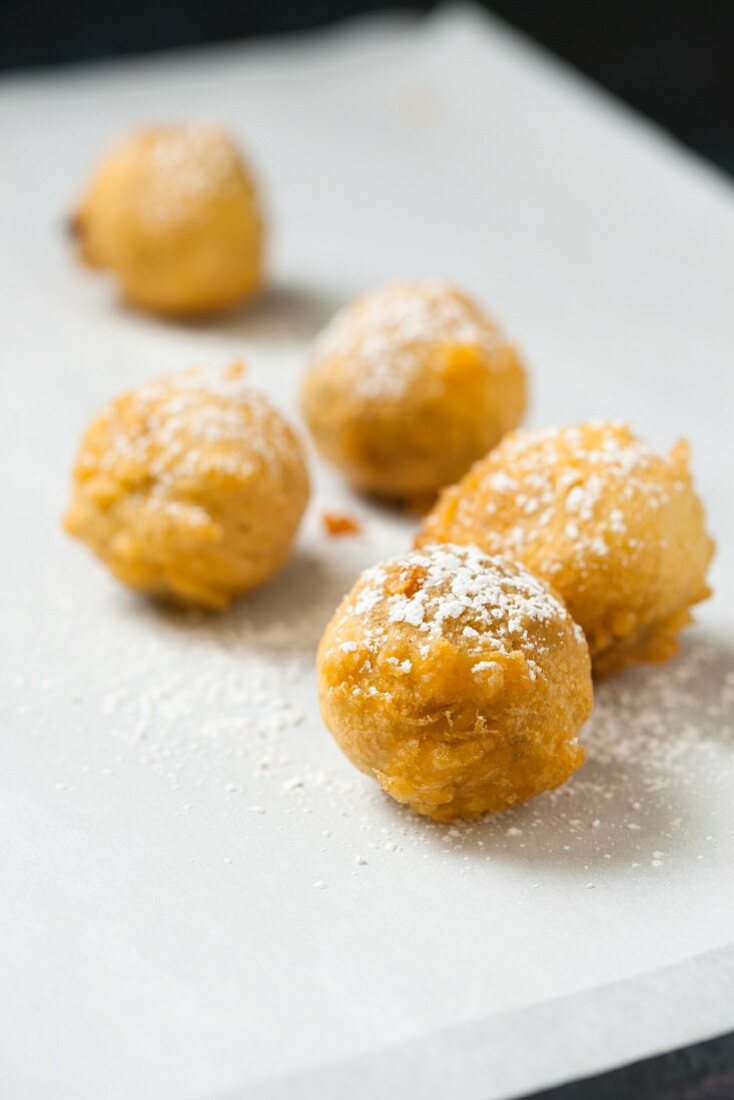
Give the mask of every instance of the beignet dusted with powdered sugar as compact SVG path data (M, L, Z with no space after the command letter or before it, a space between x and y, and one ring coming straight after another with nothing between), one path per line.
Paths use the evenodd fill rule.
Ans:
M288 558L309 494L309 482L301 444L293 430L265 396L245 383L240 363L223 372L192 370L154 380L113 400L92 422L84 437L74 470L72 500L65 519L66 531L86 542L120 580L136 589L187 604L220 609L272 576Z
M490 554L499 554L526 565L531 571L554 586L587 636L595 674L606 675L639 661L662 662L676 651L679 632L691 619L690 607L710 594L705 577L715 547L705 530L704 509L691 481L688 444L680 442L666 455L657 454L623 423L594 421L565 427L515 432L472 468L462 481L444 492L425 521L416 545L442 542L477 545Z
M302 388L302 408L308 426L321 455L341 470L356 489L394 499L432 499L438 489L456 480L521 420L526 404L526 374L515 348L473 300L449 284L438 279L393 284L355 300L336 316L316 343Z
M565 782L585 758L576 736L591 711L592 695L589 654L583 634L552 590L521 566L488 556L475 548L439 544L390 560L365 571L337 610L320 643L317 661L320 700L324 720L347 757L361 770L375 777L388 793L417 812L444 821L502 810Z
M264 283L264 230L260 199L248 164L230 136L218 127L198 123L147 127L123 137L104 153L70 222L81 259L90 266L108 271L115 279L125 301L144 310L171 316L202 315L228 310L250 299Z

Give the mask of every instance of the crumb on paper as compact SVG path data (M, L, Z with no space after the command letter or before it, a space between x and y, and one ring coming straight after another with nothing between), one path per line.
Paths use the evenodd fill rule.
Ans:
M363 529L361 522L357 518L350 514L328 511L322 512L322 520L325 531L331 537L338 537L355 535L361 533Z

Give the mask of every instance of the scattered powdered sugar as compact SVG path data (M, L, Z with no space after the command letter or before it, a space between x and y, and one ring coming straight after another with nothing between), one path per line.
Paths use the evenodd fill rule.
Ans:
M709 832L712 806L728 805L734 776L734 673L731 650L725 644L706 638L688 642L682 655L662 667L640 667L597 685L594 711L582 734L588 757L583 767L568 783L512 810L477 821L457 822L448 827L417 821L406 812L406 821L416 823L401 837L413 844L427 842L446 856L460 857L468 870L478 858L490 862L506 859L508 851L539 869L550 866L554 877L567 872L578 875L581 888L599 887L621 867L638 874L645 868L660 874L671 863L703 860L716 835ZM731 806L717 821L724 834L732 827ZM582 876L590 872L597 876L590 884ZM422 841L411 839L417 831Z
M190 630L180 626L180 637L143 636L117 672L99 668L106 686L101 696L83 671L34 681L32 693L21 677L5 687L6 706L13 698L32 737L44 739L44 759L58 752L58 703L65 698L76 707L87 763L78 751L57 755L52 789L57 798L72 799L79 787L110 792L122 777L146 771L169 789L183 815L219 801L237 828L257 836L299 828L291 817L315 819L314 881L326 881L317 853L343 852L343 874L370 874L386 860L438 859L450 862L458 873L478 872L477 862L502 862L511 854L537 868L578 874L581 889L592 875L596 886L604 885L607 865L614 875L620 865L637 873L661 873L679 857L700 860L716 848L711 816L702 812L715 790L730 791L732 777L731 743L734 738L734 678L729 650L707 639L689 644L681 657L661 668L640 668L598 686L595 710L584 732L588 761L570 782L515 809L474 822L438 825L392 803L375 784L321 749L329 747L327 733L292 700L294 684L306 684L312 676L313 653L292 651L293 630L240 625L215 628L192 616ZM267 655L262 649L273 640L279 648Z
M715 868L731 824L721 807L731 805L734 676L731 647L719 638L693 633L679 657L658 668L639 667L597 686L595 710L583 733L587 762L564 786L505 813L472 822L441 826L398 806L340 756L316 714L313 672L315 647L344 579L306 606L294 604L290 588L278 604L277 591L246 602L225 617L160 613L102 583L80 601L74 585L49 589L46 630L34 640L33 672L13 675L0 668L2 706L9 725L24 729L23 743L37 758L36 779L71 812L73 804L135 805L135 791L212 832L219 862L232 857L235 869L262 844L289 853L292 833L301 835L298 859L305 862L305 890L320 880L336 891L353 875L379 876L396 863L404 874L421 860L435 861L459 875L491 875L510 861L527 867L527 889L541 889L569 875L580 890L591 880L599 890L623 874L667 876L691 864ZM91 678L85 661L48 662L87 635L100 639ZM476 628L466 625L460 632L471 642Z
M506 345L506 341L494 324L471 303L467 302L449 283L439 280L424 280L410 283L395 283L359 299L339 312L314 345L313 362L338 357L349 364L357 393L380 398L399 397L408 391L424 360L426 349L448 345L471 346L481 349L487 370L499 371L506 369L506 357L493 354Z

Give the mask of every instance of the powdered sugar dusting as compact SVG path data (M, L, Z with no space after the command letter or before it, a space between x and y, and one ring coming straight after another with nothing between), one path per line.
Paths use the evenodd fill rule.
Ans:
M507 344L495 325L447 282L440 280L423 280L410 283L396 283L361 298L337 314L314 346L313 362L337 357L350 363L356 388L362 395L386 398L403 396L423 363L427 349L449 345L476 346L483 354L483 360L488 370L499 371L507 367L506 357L493 354Z
M201 123L161 127L135 134L119 143L116 154L136 167L144 163L148 181L145 204L141 212L150 221L171 231L179 221L188 221L197 214L199 205L215 196L220 199L241 193L243 188L250 186L242 170L242 159L235 145L228 135L215 126Z
M661 509L683 485L674 483L667 468L671 461L655 453L647 444L633 436L627 425L617 422L592 421L587 424L519 431L507 436L498 448L485 460L486 470L475 488L489 521L488 536L492 537L492 517L501 517L506 507L517 521L502 527L503 550L519 554L535 543L544 543L551 528L556 539L561 532L580 561L606 557L611 543L629 534L625 506L635 499L643 499L647 509ZM476 506L474 494L458 495L457 519L469 516ZM552 573L559 562L544 562L544 571ZM607 506L610 499L620 503L611 509Z
M468 654L486 655L488 643L496 652L509 653L519 650L525 654L532 678L541 672L536 658L545 650L536 630L537 624L557 625L559 632L570 625L569 614L543 582L521 567L487 555L474 547L441 544L383 563L365 571L347 605L352 614L368 619L375 610L379 611L379 622L366 622L363 643L368 650L381 647L388 629L382 624L405 624L427 639L442 637L450 633ZM474 666L474 672L490 669L491 662L481 659Z
M192 369L156 379L112 402L100 415L95 425L93 450L90 438L84 439L78 465L110 472L123 472L129 482L137 473L156 482L151 491L162 490L172 481L214 473L241 475L253 464L271 464L293 447L293 438L287 425L263 394L245 384L243 365L236 363L224 370ZM98 451L98 426L107 431L104 450Z

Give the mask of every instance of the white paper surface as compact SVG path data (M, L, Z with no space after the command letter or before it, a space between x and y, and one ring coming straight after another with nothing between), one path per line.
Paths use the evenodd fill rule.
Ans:
M2 305L2 736L0 740L0 1090L4 1098L378 1097L504 1098L718 1033L734 1026L732 970L732 518L731 513L732 197L729 185L597 93L471 10L448 10L419 25L393 18L280 45L233 47L6 81L0 92L0 301ZM342 759L317 717L312 660L320 631L359 568L408 545L414 522L352 499L334 474L315 465L317 493L296 556L278 580L222 619L193 619L157 610L120 589L88 555L58 530L81 428L108 396L162 371L245 356L253 379L291 412L307 343L336 307L354 293L393 277L426 274L452 277L482 298L518 341L532 368L532 423L623 416L660 447L687 434L719 553L712 576L717 597L703 607L679 659L659 670L640 669L599 688L584 770L559 793L465 831L431 827L392 804ZM112 133L142 121L217 118L242 138L259 168L272 219L274 290L252 312L216 325L168 324L122 311L104 281L77 268L60 225L94 155ZM348 508L366 522L362 537L329 541L319 526L323 507Z

